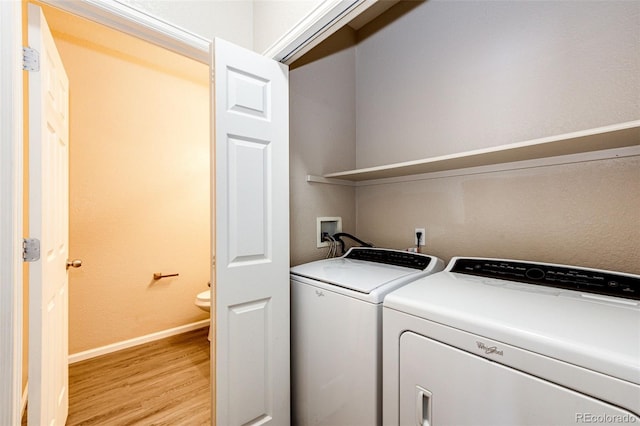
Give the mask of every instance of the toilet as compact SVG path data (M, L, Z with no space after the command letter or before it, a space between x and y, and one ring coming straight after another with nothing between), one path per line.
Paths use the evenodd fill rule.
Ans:
M211 291L210 289L197 294L195 301L195 305L201 309L205 311L210 312L211 302ZM211 341L212 332L211 327L209 327L208 340Z

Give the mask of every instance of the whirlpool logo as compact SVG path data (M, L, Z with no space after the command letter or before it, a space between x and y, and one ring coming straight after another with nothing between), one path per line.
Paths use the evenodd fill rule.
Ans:
M480 350L484 351L485 354L495 354L501 356L503 356L503 350L498 349L497 346L493 346L489 347L484 343L479 341L476 341L477 346Z

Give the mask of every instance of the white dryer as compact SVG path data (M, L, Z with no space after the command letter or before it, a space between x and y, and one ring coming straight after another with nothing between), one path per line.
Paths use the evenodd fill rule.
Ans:
M413 282L388 295L384 300L383 375L383 425L487 425L491 426L609 424L640 424L640 276L578 267L499 259L453 258L444 271Z
M352 247L343 257L322 260L297 266L291 269L291 351L292 373L292 424L298 426L379 426L382 420L381 387L382 361L382 301L386 294L414 280L442 270L445 262L433 256L388 249Z

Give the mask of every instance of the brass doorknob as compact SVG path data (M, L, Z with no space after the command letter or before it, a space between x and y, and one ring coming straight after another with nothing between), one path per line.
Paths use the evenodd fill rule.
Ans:
M69 260L67 260L66 265L66 269L70 268L68 267L78 268L82 266L82 260L78 259L75 259L71 261Z

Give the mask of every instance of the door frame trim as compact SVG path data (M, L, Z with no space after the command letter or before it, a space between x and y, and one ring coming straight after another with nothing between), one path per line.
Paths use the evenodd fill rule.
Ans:
M288 65L295 61L357 16L381 0L324 0L314 9L285 34L264 51L263 55Z
M77 0L71 1L49 0L42 0L43 3L80 17L85 18L164 48L206 64L210 64L210 51L212 42L201 37L156 18L124 4L106 0Z
M23 210L23 132L22 123L23 101L22 42L22 3L17 1L5 2L0 0L0 27L2 31L0 38L0 53L4 59L0 62L0 123L0 188L0 322L2 329L0 336L0 348L4 348L0 360L0 424L20 424L22 401L22 296L23 274L22 264Z

